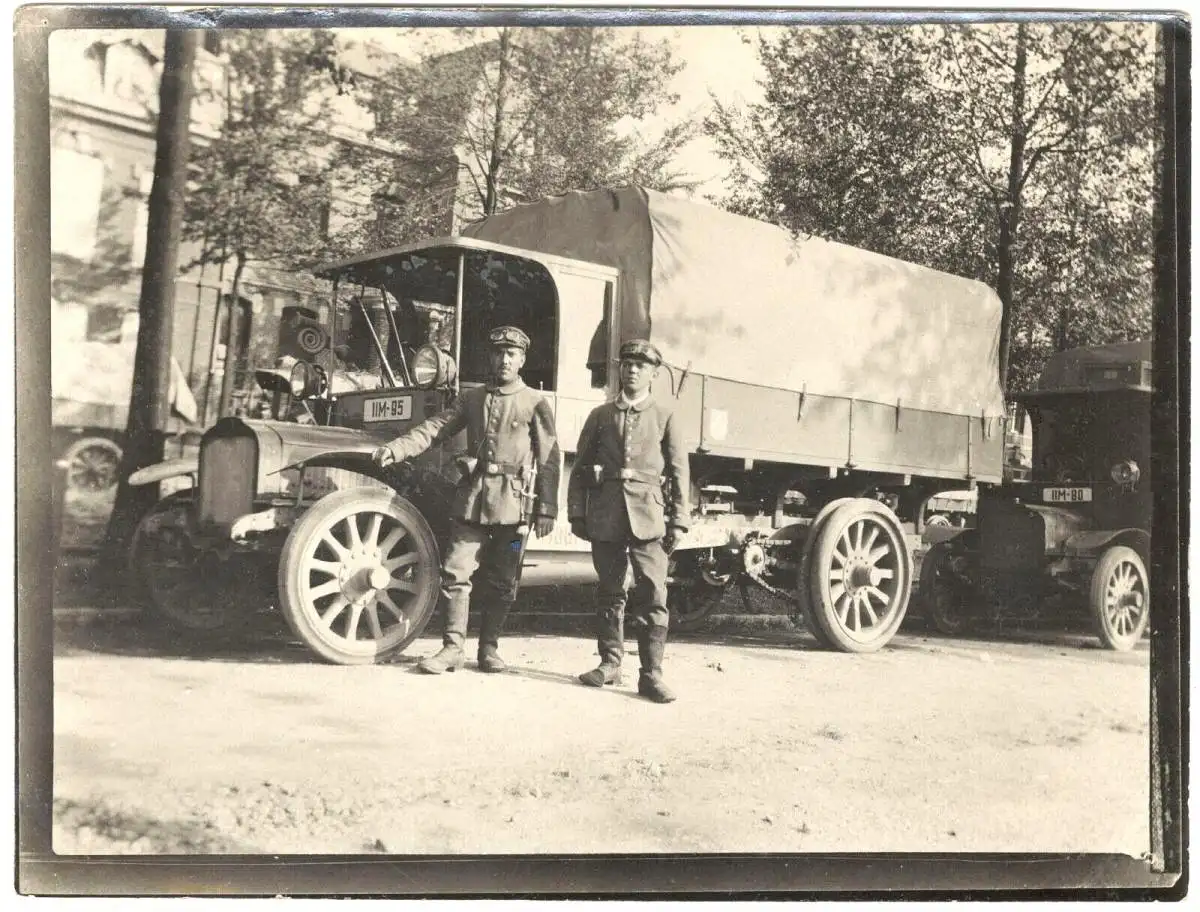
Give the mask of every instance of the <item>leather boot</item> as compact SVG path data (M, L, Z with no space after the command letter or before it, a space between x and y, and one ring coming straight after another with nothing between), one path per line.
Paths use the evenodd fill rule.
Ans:
M479 670L486 673L499 673L507 670L507 665L498 653L498 639L511 606L506 604L492 606L485 610L479 636L479 645L477 657Z
M676 699L675 695L665 684L662 678L662 663L667 635L667 628L662 626L650 626L639 634L639 647L641 666L638 685L638 694L658 703L669 703Z
M453 672L462 667L465 660L463 649L466 633L469 610L469 597L459 593L447 600L444 626L443 647L436 655L425 657L416 664L419 671L429 674L440 674L444 672Z
M597 668L579 675L580 682L588 686L599 687L610 684L621 684L620 668L624 649L623 614L616 611L609 610L597 613L597 641L601 662Z

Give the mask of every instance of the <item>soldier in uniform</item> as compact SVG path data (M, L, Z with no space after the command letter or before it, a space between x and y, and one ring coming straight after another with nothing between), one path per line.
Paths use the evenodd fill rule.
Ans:
M630 625L637 628L641 668L637 692L658 703L676 699L662 679L662 662L667 636L669 614L666 605L668 556L687 527L688 462L670 406L653 399L650 388L662 361L659 350L645 339L624 342L619 351L621 391L615 400L594 408L583 425L568 489L568 515L574 535L591 541L593 562L599 578L596 594L597 638L601 661L599 667L580 675L580 682L593 687L619 682L624 643L625 581L631 562L635 583Z
M555 524L560 458L552 410L542 396L525 385L520 375L530 340L521 329L506 325L490 332L492 381L483 387L463 391L452 407L429 419L374 452L373 459L382 467L414 457L465 429L468 437L468 453L458 460L462 473L453 508L450 544L443 563L441 600L444 612L443 649L418 663L418 670L432 674L458 670L464 663L464 647L474 571L482 567L480 587L484 603L477 659L481 672L502 672L507 666L498 654L499 635L517 593L519 574L530 521L538 538L550 535Z

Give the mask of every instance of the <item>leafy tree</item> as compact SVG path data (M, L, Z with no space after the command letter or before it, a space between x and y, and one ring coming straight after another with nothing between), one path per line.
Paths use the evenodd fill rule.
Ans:
M1004 305L1000 379L1014 389L1029 385L1046 353L1059 347L1135 337L1148 330L1154 124L1152 36L1143 26L1090 23L1020 24L992 26L796 28L758 39L765 98L744 112L717 105L704 126L732 168L733 188L726 205L788 226L986 281L996 287Z
M325 171L329 155L330 100L340 77L332 34L314 30L236 30L221 32L221 49L225 62L222 85L202 88L202 94L218 93L224 109L218 135L192 158L189 190L184 215L184 238L200 245L195 263L233 263L231 300L236 302L246 267L254 263L294 267L323 253L329 213ZM221 413L228 411L233 382L232 355L235 321L230 317L226 342L227 360L221 391Z
M399 64L374 86L370 103L376 113L375 137L405 149L405 156L389 181L394 191L393 222L400 225L429 211L428 201L444 202L446 190L462 181L470 188L467 209L474 215L491 214L510 202L560 192L635 182L661 190L689 186L688 178L670 166L674 155L695 133L690 124L670 124L657 137L643 138L630 126L677 100L666 87L683 64L674 57L668 42L649 42L642 36L604 28L505 28L456 30L463 48L453 52L427 50L419 65Z

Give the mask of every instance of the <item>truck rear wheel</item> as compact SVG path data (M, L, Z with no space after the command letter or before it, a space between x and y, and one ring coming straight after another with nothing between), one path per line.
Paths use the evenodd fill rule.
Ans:
M282 612L292 632L320 657L335 664L371 664L405 649L428 625L439 596L439 558L436 540L428 523L413 503L389 490L362 487L340 491L321 498L299 520L288 535L280 560L278 579Z
M1108 548L1101 556L1092 574L1090 589L1090 606L1101 642L1108 648L1119 651L1127 651L1133 648L1145 632L1149 619L1149 581L1144 562L1135 550L1119 545Z
M809 575L815 549L822 528L830 516L841 506L849 502L854 498L839 498L831 502L821 509L809 527L808 535L801 549L801 562L798 570L795 596L799 610L805 626L820 646L826 649L837 649L834 641L823 627L819 617L813 609L809 593Z
M817 621L836 649L849 652L874 652L889 642L903 621L908 605L912 575L912 561L899 520L887 506L874 500L858 498L837 508L825 521L816 534L812 560L808 570L809 596Z

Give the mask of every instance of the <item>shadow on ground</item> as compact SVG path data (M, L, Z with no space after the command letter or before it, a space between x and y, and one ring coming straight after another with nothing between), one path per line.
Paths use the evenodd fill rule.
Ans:
M91 653L216 661L307 664L322 661L292 636L280 612L267 605L235 630L216 634L177 630L129 597L104 586L93 561L85 554L64 555L56 574L54 654L62 656ZM767 594L751 591L746 599L732 589L717 606L701 631L693 632L671 631L671 641L750 648L817 650L821 648L807 631L793 623L785 613L787 604ZM988 629L982 628L955 638L936 633L914 606L899 635L887 648L897 650L927 650L932 646L1043 645L1072 650L1105 652L1093 635L1046 621ZM594 638L591 586L545 586L522 591L504 632L508 635L571 637L587 640ZM415 663L421 651L415 646L388 661L390 665ZM436 614L424 635L435 636L440 622ZM477 616L473 611L469 637L475 636ZM1147 640L1134 653L1149 649ZM637 640L630 630L626 639Z

